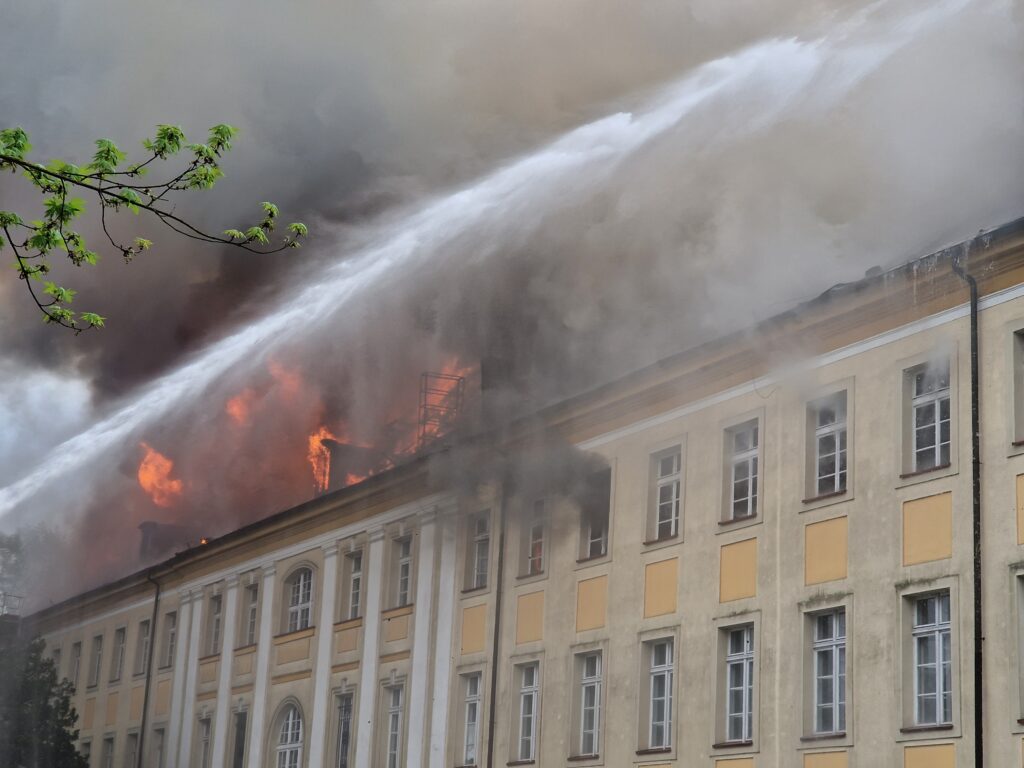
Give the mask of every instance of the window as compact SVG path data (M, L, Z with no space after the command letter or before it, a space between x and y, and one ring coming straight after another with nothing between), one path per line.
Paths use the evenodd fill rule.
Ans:
M648 749L670 749L672 744L672 708L674 665L674 644L672 639L664 639L648 643L649 665L649 712Z
M524 576L531 576L543 574L545 564L545 535L546 525L545 502L541 500L536 500L533 505L532 514L525 518L522 531L520 574Z
M176 644L176 612L169 612L164 616L161 667L169 667L173 664Z
M153 730L153 738L151 748L152 759L151 762L152 768L164 768L165 764L165 731L161 727Z
M467 527L467 568L466 589L481 589L487 586L489 571L490 527L490 511L483 511L471 517Z
M914 687L915 703L915 724L920 725L952 724L952 681L950 597L948 592L914 598L913 637Z
M259 584L253 583L245 587L244 593L243 627L241 635L241 647L254 645L257 641L259 600Z
M234 722L234 728L232 740L231 764L232 768L245 768L245 759L247 724L247 712L243 710L235 713Z
M353 715L353 693L346 693L338 697L338 732L337 755L337 768L350 768L353 759L351 754L353 739L352 727Z
M101 755L101 768L113 768L114 762L114 748L115 744L113 736L104 737Z
M361 613L362 579L362 570L363 556L361 551L351 553L347 557L347 561L349 572L348 607L347 618L351 620L360 617Z
M124 764L125 768L136 768L138 757L138 745L139 737L137 733L127 734L126 745L124 759Z
M602 657L600 652L585 653L577 657L579 668L579 684L580 706L578 755L583 756L597 755L600 747L602 669Z
M212 748L211 740L212 734L212 723L210 718L204 717L199 720L198 764L199 768L211 768Z
M300 568L289 577L286 583L286 592L288 601L287 620L287 632L294 632L308 628L311 622L313 578L312 570L308 568Z
M126 643L126 628L122 627L115 630L115 632L110 674L110 681L113 682L120 679L123 671Z
M463 766L474 766L478 764L479 760L480 713L481 709L481 673L473 673L463 676L465 695L464 710L462 762Z
M811 404L809 409L813 434L814 483L811 492L811 496L820 496L842 493L847 489L847 393L844 391L816 401Z
M387 708L387 727L386 764L387 768L400 768L402 761L402 726L403 686L398 685L385 688L385 700Z
M80 751L81 756L85 759L86 763L89 764L91 757L91 741L86 741L81 744Z
M609 468L592 474L588 477L580 503L581 509L581 535L580 560L602 557L607 554L611 497L611 469Z
M752 740L754 660L754 639L753 626L749 625L727 630L727 647L725 660L726 684L726 742L748 742Z
M302 760L303 738L303 724L301 715L295 705L288 705L281 716L276 751L276 768L299 768Z
M814 699L813 727L815 735L843 734L846 729L846 614L844 608L813 615L813 655Z
M79 680L82 647L82 643L79 641L72 644L71 651L71 656L69 664L68 679L72 685L77 688Z
M911 396L910 408L911 416L911 472L921 472L950 465L950 372L949 359L940 362L919 366L909 371Z
M678 536L681 496L681 446L676 446L651 456L651 490L653 502L650 517L648 536L649 541L662 541Z
M209 601L209 607L206 655L215 655L220 653L222 621L222 597L219 595L213 595Z
M410 603L411 578L412 574L412 542L410 537L406 536L394 542L395 562L395 598L394 607L406 606Z
M1010 439L1014 446L1020 446L1024 436L1024 329L1018 329L1013 332L1011 341L1012 345L1011 365L1013 374L1012 400L1013 420L1012 430Z
M728 500L727 520L739 520L754 517L757 513L759 457L759 427L757 418L726 430L726 447L728 459Z
M146 672L148 664L150 649L150 620L143 620L138 624L134 671L134 675L140 675Z
M58 679L60 679L61 659L61 648L57 647L53 649L51 656L54 666L54 670L56 674Z
M534 760L536 755L536 749L538 722L539 688L539 665L535 663L518 666L519 676L518 739L516 753L516 759L525 761Z
M101 670L102 656L102 649L103 639L102 635L97 635L92 640L89 672L88 681L88 686L91 687L98 685Z

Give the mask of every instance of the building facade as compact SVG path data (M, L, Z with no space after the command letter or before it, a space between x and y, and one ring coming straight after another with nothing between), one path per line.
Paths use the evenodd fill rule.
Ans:
M541 412L536 417L461 448L457 463L515 463L553 437L591 458L584 482L560 489L556 464L541 485L494 473L471 483L427 457L264 520L29 618L76 689L82 744L94 767L453 768L460 766L715 766L719 768L963 767L976 764L978 700L983 704L985 765L1021 766L1024 735L1024 225L1019 221L957 247L828 293L748 332L717 340ZM981 508L982 689L975 683L976 652L971 313L965 284L951 269L956 261L978 279Z

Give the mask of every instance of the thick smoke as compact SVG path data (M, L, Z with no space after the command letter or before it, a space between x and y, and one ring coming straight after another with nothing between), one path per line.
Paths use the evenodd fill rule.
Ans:
M927 30L847 91L835 70L709 105L562 198L538 187L534 204L486 231L472 231L429 264L394 276L323 324L313 317L295 342L218 383L204 399L137 436L172 459L184 493L169 508L156 508L135 481L142 450L135 440L22 505L6 522L43 524L33 540L60 547L70 572L39 587L50 593L124 572L142 520L204 521L214 535L310 496L306 440L323 423L362 443L402 445L415 425L418 375L454 359L469 363L505 356L517 396L533 405L562 397L718 333L739 328L877 264L892 264L1020 215L1024 193L1024 38L1010 2L976 0ZM331 3L138 6L110 0L76 8L42 2L3 10L9 41L2 56L23 75L0 82L2 122L28 127L42 156L67 155L101 134L126 143L169 120L195 132L224 119L244 130L221 187L184 210L214 229L235 225L262 199L275 199L290 218L307 218L319 237L301 254L263 259L199 249L156 232L157 253L126 267L113 260L73 277L82 289L78 303L110 316L108 330L75 338L39 325L13 276L0 277L0 371L0 409L0 483L10 483L45 460L44 450L235 327L255 318L364 242L366 221L385 228L424 198L439 196L581 124L641 104L660 87L706 62L767 38L809 41L845 23L856 4L757 3L451 2L412 8ZM873 41L896 33L916 4L892 2L873 11L860 50L870 60ZM226 411L227 400L247 391L248 420L239 422ZM0 204L23 200L9 178L3 180ZM125 546L66 546L68 541L127 541ZM47 391L61 406L38 402Z

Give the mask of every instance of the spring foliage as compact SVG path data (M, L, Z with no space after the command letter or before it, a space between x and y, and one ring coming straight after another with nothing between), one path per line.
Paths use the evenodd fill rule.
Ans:
M95 312L72 310L77 291L49 280L54 258L66 258L77 268L96 264L101 254L91 249L74 226L87 211L86 198L93 202L100 227L110 247L127 261L153 246L153 242L139 236L127 242L113 235L107 221L121 212L150 215L179 235L207 243L227 245L263 255L298 247L308 231L304 223L290 223L282 237L272 240L280 212L272 202L262 202L259 222L244 228L232 228L218 234L203 231L174 213L174 199L185 192L211 189L222 176L221 162L238 131L229 124L213 125L205 143L189 143L180 126L158 125L154 136L141 142L146 154L140 161L129 161L126 153L109 139L98 139L92 161L81 167L59 159L42 165L29 159L29 135L20 127L0 129L0 171L20 172L42 195L42 218L26 220L13 211L0 210L0 251L11 250L15 258L13 266L46 321L76 331L103 327L106 318ZM154 169L181 158L185 165L158 180L152 178Z

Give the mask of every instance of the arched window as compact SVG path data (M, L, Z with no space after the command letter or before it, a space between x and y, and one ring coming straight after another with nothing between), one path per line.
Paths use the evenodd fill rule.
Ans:
M292 632L302 630L310 626L313 598L313 574L310 568L301 568L293 573L289 578L286 584L288 610L287 619L287 631Z
M302 762L303 734L303 723L301 715L295 705L289 704L280 717L280 728L276 752L276 768L299 768Z

